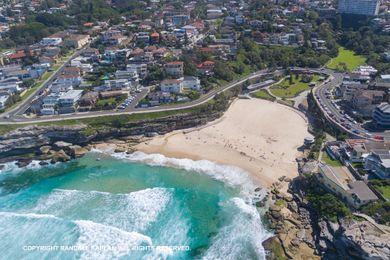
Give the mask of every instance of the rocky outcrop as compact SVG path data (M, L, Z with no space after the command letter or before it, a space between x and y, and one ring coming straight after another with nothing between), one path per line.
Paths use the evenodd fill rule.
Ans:
M298 176L290 185L289 193L292 197L283 195L274 191L275 204L269 210L266 215L270 223L270 225L275 231L275 237L283 250L283 254L285 258L296 259L314 259L320 257L324 259L388 259L390 256L390 231L389 227L379 225L373 222L363 218L346 218L340 219L335 223L328 220L318 219L311 208L304 195L304 178ZM269 240L263 247L270 250L278 244ZM270 256L269 259L275 259Z
M86 127L85 125L63 126L54 126L31 126L19 128L0 137L0 157L4 157L33 152L37 152L42 147L54 144L55 142L60 141L80 143L84 143L88 141L86 137L79 133Z
M20 155L31 154L36 154L40 156L39 159L46 155L51 158L53 154L49 154L51 147L58 152L61 148L69 157L73 158L81 156L87 152L82 147L93 141L103 141L115 138L124 138L124 137L155 134L163 134L175 130L189 128L205 124L219 117L221 112L207 113L203 115L195 115L187 114L172 116L150 120L141 120L124 124L120 127L116 127L108 125L94 127L82 124L62 126L54 125L39 125L22 127L8 133L0 137L0 162L8 161L18 159ZM54 160L66 160L61 154ZM129 151L129 149L123 149L120 151Z

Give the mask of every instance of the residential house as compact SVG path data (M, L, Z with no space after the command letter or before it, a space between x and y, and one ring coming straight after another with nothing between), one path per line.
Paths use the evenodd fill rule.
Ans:
M201 86L200 81L198 77L189 76L185 76L183 79L182 84L183 88L187 88L193 90L197 90L198 92L201 88Z
M79 75L75 75L69 74L70 75L64 74L62 75L60 75L57 79L57 83L60 84L72 86L79 86L81 84L82 80L80 76Z
M59 97L58 102L59 109L58 110L60 114L73 113L75 112L77 108L77 104L82 95L83 90L69 90L69 91Z
M390 177L390 150L388 149L382 149L380 150L373 150L365 159L365 169L373 173L377 176L382 179L389 179Z
M21 86L22 82L18 77L11 77L4 79L0 80L0 91L2 92L6 92L9 94L14 94L19 92L22 90L20 84Z
M4 109L6 106L8 100L10 96L11 95L0 95L0 110Z
M137 71L131 70L117 70L115 73L115 78L118 79L126 79L132 82L135 84L139 82L139 77Z
M223 13L221 9L208 9L206 13L207 15L207 19L211 19L210 20L219 18L224 15L223 14Z
M368 203L378 200L378 197L370 189L365 182L356 180L346 167L332 167L325 164L319 163L319 172L316 176L320 183L322 183L324 187L333 193L340 198L347 202L351 207L357 208Z
M160 88L162 92L175 93L182 93L183 89L183 87L182 80L178 79L165 79L167 80L163 80L160 84Z
M98 100L99 96L99 93L97 92L91 91L86 93L79 99L78 103L80 107L79 106L79 111L87 111L91 109L91 107L95 105Z
M58 37L46 37L48 38L43 38L40 42L41 45L46 46L59 46L62 42L62 38Z
M65 40L65 42L66 46L71 47L77 49L79 49L83 47L89 43L90 37L89 35L73 34L71 36Z
M151 44L158 44L160 41L160 37L159 33L155 32L153 32L150 36L150 40Z
M372 117L376 125L382 128L390 129L390 104L388 103L381 103L380 105L376 106L373 112Z
M42 54L42 56L54 59L56 59L60 56L61 50L60 48L56 47L49 47L45 48Z
M116 79L114 80L105 80L105 82L104 83L107 90L119 90L128 89L133 86L136 85L127 79Z
M181 61L172 61L174 62L170 62L165 65L165 70L167 74L177 78L182 77L184 73L184 63Z
M174 101L174 97L170 94L172 93L157 91L159 92L153 92L149 93L147 97L151 106L156 106L165 103L170 103Z
M44 115L54 115L56 112L56 107L57 107L60 94L52 92L52 93L43 98L42 102L42 107L40 111L41 114Z
M81 74L81 69L78 67L72 66L68 66L70 67L65 67L62 72L63 75L70 75L77 76L81 76L82 72Z
M351 101L353 97L355 92L359 90L366 90L368 89L368 85L366 84L362 84L357 82L349 81L344 81L338 89L336 89L336 95L340 97L345 101L349 102Z
M205 61L197 65L197 68L199 72L205 75L212 75L214 70L215 64L215 62L211 61Z
M385 93L383 91L373 90L357 90L352 94L352 98L351 103L353 108L357 110L358 112L364 116L371 116L372 113L375 107L383 101L383 98Z
M128 71L135 71L141 79L145 78L146 77L148 73L147 64L143 63L130 63L132 64L127 64L126 69Z

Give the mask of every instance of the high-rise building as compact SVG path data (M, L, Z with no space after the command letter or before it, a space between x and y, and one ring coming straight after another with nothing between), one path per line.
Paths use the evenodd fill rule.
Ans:
M339 12L342 13L353 14L357 14L369 16L373 16L378 14L380 2L379 0L339 0L338 7Z

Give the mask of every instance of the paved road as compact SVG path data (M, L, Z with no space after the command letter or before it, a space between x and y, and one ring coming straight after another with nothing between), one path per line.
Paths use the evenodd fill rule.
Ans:
M74 58L80 55L80 53L89 45L85 45L82 49L78 50L67 59L49 78L42 83L40 87L35 90L29 97L22 101L22 102L12 109L0 115L3 117L6 117L13 118L19 115L21 115L25 113L25 112L30 106L36 97L41 91L42 90L46 88L60 75L61 75L66 65Z
M270 73L266 70L262 70L251 74L244 78L233 82L224 86L217 88L202 96L198 99L187 103L167 106L140 108L135 107L138 102L147 94L147 89L143 89L142 91L127 109L116 111L104 111L82 112L71 114L49 116L33 118L26 118L21 116L20 112L26 110L36 94L38 90L19 106L8 113L9 118L0 117L0 124L14 124L35 123L55 121L60 121L70 119L76 119L89 118L103 116L157 112L177 110L181 110L195 107L205 103L212 99L218 94L245 82L246 80L255 78ZM327 119L328 120L353 136L371 139L376 133L370 133L361 127L360 124L347 120L338 108L326 96L329 91L341 84L343 77L343 73L337 73L328 69L315 69L293 68L296 70L304 70L328 75L329 79L323 84L314 88L315 100ZM53 74L51 78L46 81L44 85L49 84L56 76ZM390 133L380 134L385 137L390 137ZM71 57L68 61L79 54L80 50ZM61 73L61 69L55 73L56 74ZM273 73L278 73L282 70L278 70ZM43 85L39 90L44 87Z
M376 135L386 137L390 137L390 133L380 133L370 132L363 128L360 124L355 121L352 121L345 117L345 115L341 113L341 110L337 108L330 98L327 98L327 93L330 93L334 88L342 83L343 77L343 73L337 73L331 70L326 69L322 71L330 76L330 81L314 89L315 99L317 103L321 109L328 120L353 136L375 140L372 138Z
M132 107L128 109L120 111L98 111L59 115L39 117L35 118L16 117L4 118L0 118L0 124L15 124L36 123L56 121L60 121L70 119L75 119L90 118L94 117L115 115L128 114L135 114L177 110L181 110L195 107L205 103L212 99L216 95L232 88L245 82L246 80L256 78L263 75L267 74L268 70L262 70L251 74L248 76L242 79L234 81L226 85L212 90L208 93L202 96L198 99L187 103L168 106L154 107L142 108L138 108Z

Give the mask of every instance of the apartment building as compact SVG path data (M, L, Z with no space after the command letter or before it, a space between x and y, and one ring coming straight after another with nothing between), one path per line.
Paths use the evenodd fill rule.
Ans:
M379 10L380 2L379 0L339 0L338 5L338 9L340 13L353 14L372 16L378 15Z

